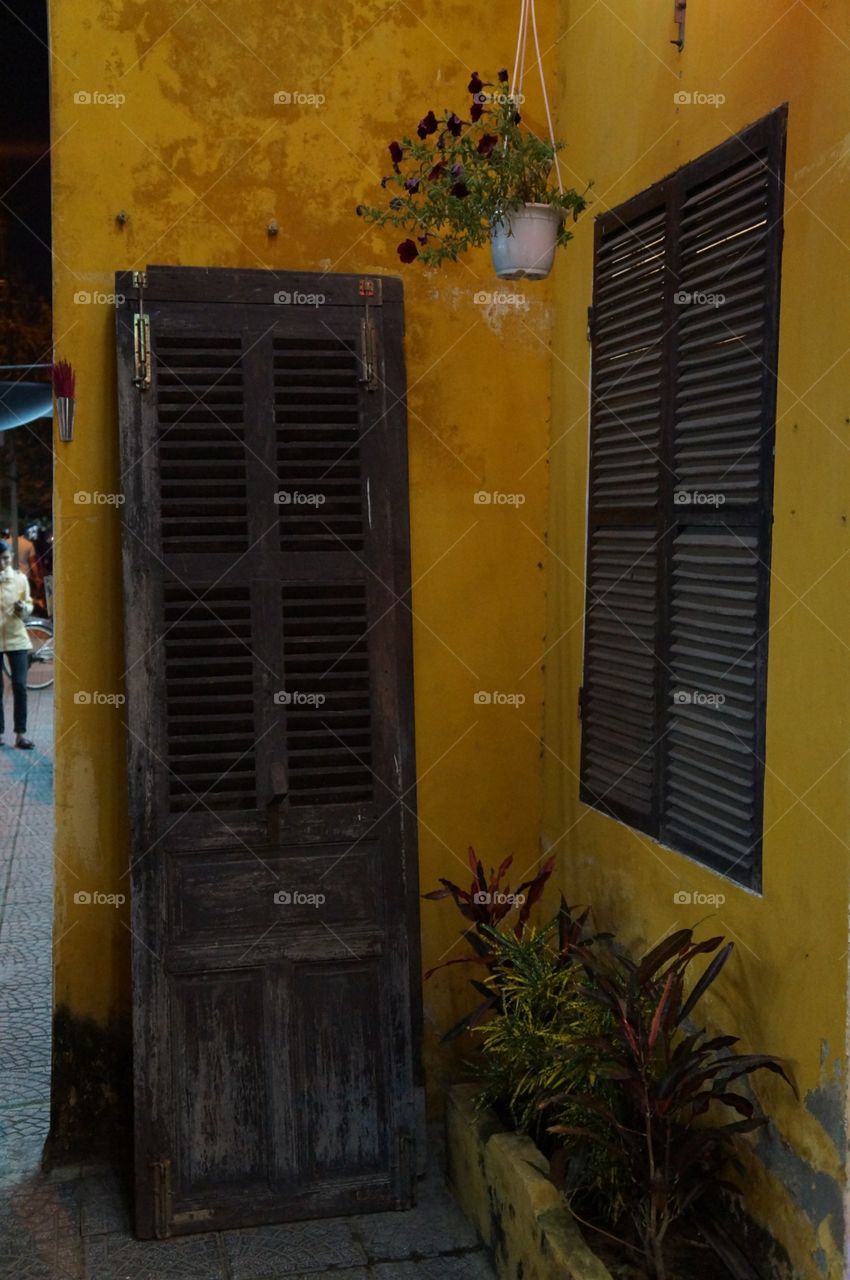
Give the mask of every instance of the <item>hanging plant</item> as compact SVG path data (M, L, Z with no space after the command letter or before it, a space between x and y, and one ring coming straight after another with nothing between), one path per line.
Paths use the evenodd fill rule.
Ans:
M496 273L507 278L541 278L550 272L555 246L565 246L573 236L567 225L587 207L585 197L556 183L556 157L563 145L542 140L524 126L518 106L521 95L510 90L507 70L501 72L495 85L473 73L468 87L472 100L466 118L447 108L439 118L432 109L420 120L415 137L407 136L388 145L393 171L382 179L382 186L392 192L386 209L358 206L358 214L380 226L393 225L410 233L398 246L399 257L405 264L417 260L430 267L454 260L469 249L491 242Z
M417 125L416 134L388 144L392 170L380 184L391 193L386 209L359 205L357 213L380 226L393 225L409 233L397 248L403 263L419 260L429 267L456 260L463 252L490 242L496 274L502 278L543 278L550 272L556 247L566 245L573 236L567 225L586 208L586 194L564 189L557 155L564 145L555 139L542 65L535 13L535 0L520 0L520 18L513 74L500 70L497 82L486 82L474 71L467 88L472 100L464 115L447 109L439 116L430 109ZM520 111L529 20L531 25L550 140L543 140L524 125Z

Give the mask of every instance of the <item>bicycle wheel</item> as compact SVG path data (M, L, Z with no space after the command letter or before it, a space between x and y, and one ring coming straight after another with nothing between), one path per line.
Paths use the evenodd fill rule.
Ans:
M50 624L39 620L28 625L27 631L33 647L30 658L27 680L27 688L34 691L46 688L54 683L54 661L53 632Z

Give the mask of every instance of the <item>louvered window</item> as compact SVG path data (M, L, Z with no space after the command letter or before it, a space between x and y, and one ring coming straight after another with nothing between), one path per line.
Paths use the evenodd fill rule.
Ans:
M760 888L768 603L785 112L783 108L640 196L597 220L592 318L592 397L581 793L582 799L750 887Z

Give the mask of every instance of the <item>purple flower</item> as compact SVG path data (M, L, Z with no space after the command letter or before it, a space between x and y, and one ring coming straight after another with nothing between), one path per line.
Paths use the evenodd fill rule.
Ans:
M423 245L427 244L429 238L427 232L417 237L418 242Z
M365 206L359 203L356 207L355 212L357 216L362 216L364 211Z
M498 80L502 83L507 83L509 78L507 69L503 69L498 72Z
M447 130L455 137L459 136L462 130L462 122L456 113L452 113L447 120Z
M484 83L480 78L478 72L474 71L471 75L471 79L468 86L468 92L474 95L480 93L483 88Z
M403 149L397 141L393 141L389 145L388 149L390 154L394 169L398 172L398 167L403 157Z
M484 134L479 142L477 149L480 154L485 157L489 157L497 144L499 140L497 135L489 134Z
M413 240L407 239L399 244L397 248L398 256L403 263L412 263L419 255L419 251Z
M418 189L420 184L420 180L417 176L412 178L408 178L405 182L404 185L408 192L415 193Z
M450 190L450 194L459 198L463 198L469 195L469 190L466 184L462 181L458 181L451 186Z
M444 163L440 162L434 166L427 176L429 181L437 181L443 176L445 169Z
M419 123L417 130L418 136L422 139L437 131L438 126L438 122L434 113L431 109Z
M484 102L476 100L471 106L470 115L472 123L477 123L484 111Z
M452 176L457 177L463 172L463 164L459 163L454 164L451 170Z

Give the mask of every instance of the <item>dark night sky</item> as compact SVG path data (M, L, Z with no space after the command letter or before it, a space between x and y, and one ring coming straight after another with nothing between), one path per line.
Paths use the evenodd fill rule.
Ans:
M14 280L23 278L50 299L50 172L48 156L38 159L38 148L49 145L49 96L46 0L2 0L0 7L0 201L0 273Z

